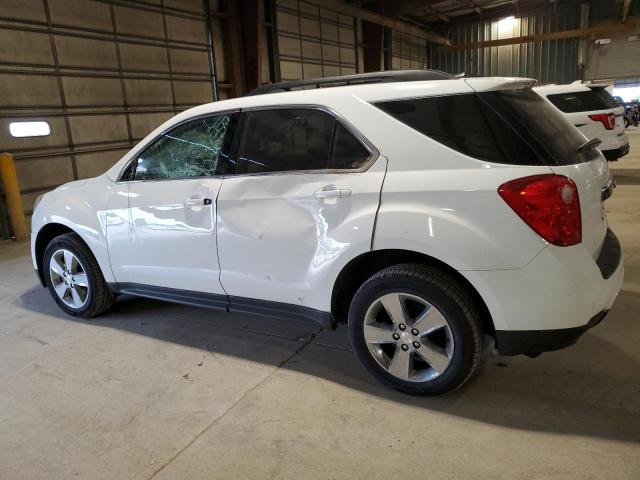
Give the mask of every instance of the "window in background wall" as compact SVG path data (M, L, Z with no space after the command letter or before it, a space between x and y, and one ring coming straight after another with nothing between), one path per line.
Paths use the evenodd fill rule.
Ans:
M640 98L640 78L629 78L627 79L623 79L615 80L613 91L613 96L620 96L625 102L629 102L635 99Z
M10 134L14 137L20 138L25 137L32 137L47 136L51 134L51 128L49 123L45 121L17 121L15 122L10 122L9 127Z
M613 93L616 96L620 96L625 102L629 102L636 99L640 98L640 87L621 87L617 88L614 88Z

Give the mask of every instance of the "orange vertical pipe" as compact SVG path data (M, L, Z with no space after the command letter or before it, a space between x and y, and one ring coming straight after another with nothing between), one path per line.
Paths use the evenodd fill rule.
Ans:
M6 197L7 207L10 219L10 223L16 240L28 240L28 234L22 201L13 156L7 153L0 153L0 177Z

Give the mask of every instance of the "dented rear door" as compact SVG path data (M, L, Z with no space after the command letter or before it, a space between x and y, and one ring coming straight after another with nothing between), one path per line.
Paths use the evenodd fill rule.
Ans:
M225 178L217 199L217 236L222 285L229 297L240 297L287 303L327 311L330 307L330 294L337 268L358 254L369 250L386 166L386 159L373 151L371 157L363 167L352 171L334 169L253 173L249 171ZM273 140L289 145L298 141L296 149L311 135L316 135L319 128L312 125L314 120L294 116L283 134L275 128L271 139L254 138L251 156L240 148L239 162L264 162L256 142L264 149L271 149ZM282 157L273 157L269 160L293 163L291 154L283 150Z
M342 255L354 256L353 247L363 251L369 250L386 162L382 156L367 171L356 173L304 173L253 175L225 178L218 199L217 235L222 285L228 295L297 304L321 310L327 308L316 300L318 291L325 288L323 282L331 275L332 263Z

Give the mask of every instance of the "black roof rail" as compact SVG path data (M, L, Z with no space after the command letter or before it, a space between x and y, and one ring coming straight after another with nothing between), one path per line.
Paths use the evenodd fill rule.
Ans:
M442 71L434 70L400 70L396 71L371 72L369 73L332 77L328 77L313 79L287 81L264 85L249 92L244 96L249 96L290 91L295 89L312 88L323 88L341 86L380 83L420 81L454 79L455 77Z

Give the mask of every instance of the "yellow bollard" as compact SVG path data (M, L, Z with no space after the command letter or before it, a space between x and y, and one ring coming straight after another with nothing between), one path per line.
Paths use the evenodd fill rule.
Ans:
M11 226L16 240L28 240L28 234L22 201L13 156L7 153L0 153L0 178L6 198L7 208L9 214Z

